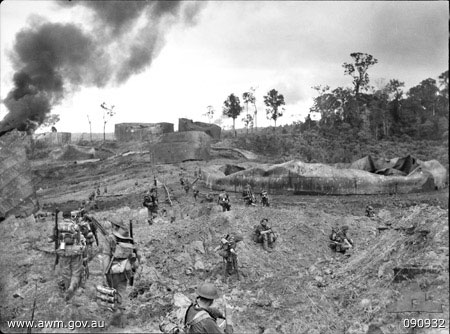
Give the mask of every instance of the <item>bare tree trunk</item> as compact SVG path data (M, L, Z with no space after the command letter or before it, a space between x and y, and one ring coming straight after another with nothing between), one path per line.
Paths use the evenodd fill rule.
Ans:
M103 135L103 141L107 140L105 138L105 132L106 122L104 122Z
M233 118L233 127L234 135L236 138L237 134L235 127L235 118Z

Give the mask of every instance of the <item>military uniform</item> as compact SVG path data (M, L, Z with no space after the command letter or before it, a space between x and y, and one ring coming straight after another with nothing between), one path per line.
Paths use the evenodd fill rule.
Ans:
M150 194L144 196L143 206L147 208L148 216L147 222L151 225L152 224L154 219L158 216L158 199L154 188L152 188L150 192Z
M366 216L371 218L375 216L375 212L372 206L368 205L367 207L366 205Z
M212 304L214 299L218 299L219 295L215 286L209 283L205 283L198 287L196 292L198 296L196 302L190 305L186 312L184 322L187 333L194 334L214 333L221 334L225 333L228 334L232 334L233 330L230 319L225 323L225 318L220 311L209 306L201 306L203 300L209 300L210 305Z
M342 228L338 229L333 228L332 231L330 235L330 239L332 242L330 245L332 249L338 252L344 253L349 249L353 248L354 244L352 239L347 235L348 227L349 226L343 226Z
M225 268L227 274L232 275L236 269L237 261L237 257L236 248L237 242L242 240L242 236L234 236L228 235L221 239L221 244L215 249L219 251L219 255L221 255L224 261L226 267Z
M222 207L223 211L223 212L228 211L230 211L230 207L231 208L229 196L226 191L222 191L219 195L218 200L218 204Z
M255 205L255 197L251 189L250 185L247 184L243 192L243 197L246 205Z
M263 190L261 193L261 201L263 208L264 206L269 207L269 201L268 194L266 190Z
M268 247L273 248L275 242L277 238L276 234L274 233L272 229L268 224L268 220L265 218L263 219L262 219L259 225L255 226L254 235L254 241L258 243L262 243L265 250L269 251Z
M108 237L109 247L105 250L104 267L104 273L106 277L106 282L109 287L115 289L117 293L117 299L114 305L114 313L111 321L111 325L123 327L126 325L126 312L129 302L126 293L127 286L130 281L130 284L139 265L140 257L134 244L133 239L129 237L128 228L123 222L114 220L111 222L115 227L113 233Z
M59 246L57 253L60 258L60 266L62 277L63 288L67 292L66 296L66 300L71 299L79 286L85 268L82 264L87 261L86 244L86 239L77 223L71 219L71 212L63 212L63 221L58 223L58 234Z

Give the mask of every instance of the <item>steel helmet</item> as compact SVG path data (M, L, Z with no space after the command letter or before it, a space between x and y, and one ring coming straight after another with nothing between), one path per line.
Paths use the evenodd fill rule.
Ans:
M64 219L65 218L71 218L71 211L67 210L64 210L62 215Z
M119 227L125 230L128 230L128 226L120 219L115 218L111 218L109 221L114 225Z
M217 289L213 284L209 283L204 283L198 287L196 291L197 295L203 298L212 300L215 299L219 298L219 295Z
M346 231L350 228L346 225L344 225L344 227L343 225L341 229L344 231Z

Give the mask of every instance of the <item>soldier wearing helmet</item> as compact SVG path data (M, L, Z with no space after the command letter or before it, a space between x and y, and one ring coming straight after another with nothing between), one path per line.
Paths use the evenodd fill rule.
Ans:
M192 303L186 311L184 323L187 333L220 333L233 334L233 329L229 320L225 321L225 316L217 309L211 307L215 299L219 298L219 294L216 287L210 283L204 283L198 287L196 291L197 297L194 303Z
M268 194L266 190L264 190L266 189L262 190L260 195L261 197L261 203L263 207L268 207L270 206L269 201Z
M254 238L253 236L254 241L258 243L262 243L263 247L263 249L269 252L271 252L271 250L274 246L274 242L276 241L277 237L276 235L270 226L267 218L263 218L260 222L260 224L255 226L254 233Z
M366 208L366 216L370 218L374 217L375 216L375 212L373 207L371 205L367 205Z
M228 194L224 188L223 188L220 193L218 199L218 203L222 208L223 212L228 211L230 211L231 206L230 203L230 199Z
M121 219L111 219L112 227L112 235L108 236L109 246L105 249L103 261L104 284L110 288L115 289L117 293L117 297L113 307L114 312L111 321L110 325L118 326L123 328L126 324L127 317L125 312L128 305L126 290L128 283L132 285L134 274L139 266L140 256L132 238L130 236L129 228Z
M255 197L251 189L251 188L250 184L247 183L243 191L243 198L246 205L256 205L255 203L256 201Z
M60 258L60 266L62 274L62 281L60 285L66 292L66 296L65 298L67 301L71 299L80 285L83 274L83 263L87 261L86 244L86 239L79 226L76 221L72 219L71 211L63 211L63 221L58 223L57 241L52 235L52 241L58 242L59 246L56 252Z
M158 213L158 199L156 191L156 188L151 188L149 193L144 196L143 206L147 208L148 216L147 221L149 225L152 225L155 218L157 217Z
M331 242L330 247L337 252L339 252L345 254L347 250L352 249L354 245L353 240L347 235L349 227L347 225L343 225L340 229L338 228L332 228L332 233L330 234L330 238Z

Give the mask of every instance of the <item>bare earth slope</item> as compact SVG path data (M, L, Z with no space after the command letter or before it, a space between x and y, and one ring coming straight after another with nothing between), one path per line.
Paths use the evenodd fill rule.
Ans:
M236 333L368 333L375 327L386 333L413 333L401 325L404 318L430 317L443 318L448 332L448 305L449 283L448 260L448 188L438 192L390 196L271 196L271 208L244 207L239 193L231 193L232 211L223 213L214 203L199 202L209 190L200 182L196 182L202 197L195 202L191 193L186 194L179 184L180 174L194 180L194 172L205 166L205 162L190 162L177 165L162 165L151 167L148 154L133 154L128 156L80 165L34 163L34 170L39 179L37 186L40 204L50 211L54 207L74 209L98 185L107 185L108 192L99 197L99 209L93 213L106 227L110 227L104 220L114 215L133 222L135 238L144 258L142 275L129 290L132 303L128 326L124 328L76 329L75 332L159 332L158 324L162 316L171 310L173 296L177 291L193 299L196 285L206 280L216 283L225 295L232 310ZM90 263L90 279L70 302L66 303L57 288L57 270L53 272L52 244L46 242L53 225L52 220L36 221L31 217L25 219L9 218L0 224L1 242L0 275L1 288L0 329L4 332L25 332L8 327L7 320L29 320L37 283L35 320L106 320L109 312L99 308L95 302L95 285L101 282L100 254ZM169 213L150 226L145 223L146 212L142 207L142 195L153 182L153 174L168 186L175 207L162 205ZM223 234L238 231L244 235L244 240L238 244L240 280L235 277L224 279L220 256L213 252ZM327 241L331 226L347 224L357 247L350 257L331 252ZM267 217L280 236L274 252L268 254L251 241L251 230L263 217ZM427 298L442 307L442 313L413 312L393 313L398 302L412 295L416 296L421 293L427 294ZM363 216L366 203L374 206L378 216L372 219ZM32 330L36 332L59 332L63 330L46 328ZM441 333L418 328L414 333ZM228 159L210 162L214 164L234 163ZM163 189L158 187L160 201L165 199ZM169 223L169 216L176 217L175 222ZM102 237L98 252L105 243Z

